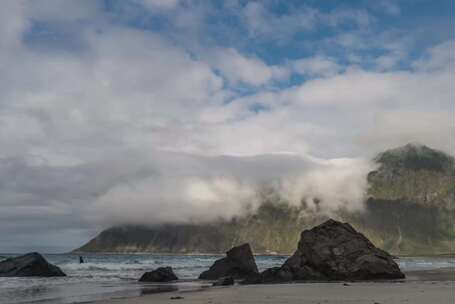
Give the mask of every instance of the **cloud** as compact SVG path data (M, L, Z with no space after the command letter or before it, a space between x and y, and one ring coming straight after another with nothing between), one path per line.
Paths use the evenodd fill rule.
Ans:
M268 66L260 59L253 57L247 57L242 55L235 49L230 48L228 49L219 49L214 51L212 56L212 65L221 72L221 74L225 76L230 83L234 85L241 83L254 86L264 85L275 80L284 80L289 77L289 72L285 67L275 66Z
M369 26L371 20L371 16L366 11L362 10L335 8L331 11L325 12L315 8L304 5L298 8L292 6L288 7L288 11L281 13L277 13L271 9L268 5L258 1L250 1L245 6L243 10L243 15L245 19L250 37L256 37L280 41L284 41L292 38L296 33L313 31L319 26L335 27L346 24L353 24L357 27L363 28Z
M451 71L455 65L455 56L454 52L455 48L455 39L453 40L446 41L438 45L431 48L427 52L427 58L419 60L414 63L414 67L418 70L428 72L442 70L447 70Z
M180 0L140 0L139 2L147 8L152 9L171 9L176 8L179 4Z
M130 180L113 188L96 200L93 206L94 214L103 215L103 220L109 220L109 224L132 223L151 224L173 222L209 222L220 218L228 220L235 216L254 211L261 203L261 189L268 188L291 204L299 205L303 199L311 210L329 214L339 208L347 208L351 210L362 210L362 202L367 188L366 175L374 167L366 160L341 159L326 161L291 155L274 155L250 157L197 157L189 155L174 154L159 157L167 164L155 163L152 176L134 181ZM321 201L317 207L315 200ZM176 160L178 165L172 165ZM178 167L183 163L185 167Z
M249 2L244 9L244 14L248 26L249 36L259 36L280 39L288 39L296 32L302 30L304 31L312 29L314 25L316 11L309 9L305 9L299 12L292 14L275 15L268 10L264 5L259 2Z
M455 150L455 140L451 135L455 130L455 124L453 120L453 114L445 111L434 111L399 110L401 111L386 111L377 115L374 119L374 123L368 131L359 138L359 143L366 146L373 144L384 149L393 146L399 146L404 142L417 142L454 154Z
M401 9L397 2L398 1L390 0L383 0L379 1L376 1L373 5L382 10L388 14L395 16L397 16L401 14Z
M98 21L96 17L100 17L101 7L100 1L82 0L78 1L78 3L74 2L64 2L56 0L44 0L39 2L33 1L29 1L29 3L19 0L21 6L29 11L26 15L34 21L49 23L54 22L61 23L59 25L83 21L88 22Z
M306 58L294 61L292 65L296 73L307 76L311 77L326 76L332 76L338 73L342 69L333 59L317 56L319 57Z
M353 23L362 28L368 27L370 25L372 17L364 10L344 9L337 9L327 13L319 13L319 17L322 23L335 27L347 22L349 23Z
M3 8L0 12L0 37L2 38L0 41L0 60L5 60L3 57L13 50L19 46L21 38L21 33L25 31L29 25L28 19L24 18L26 12L25 7L23 3L19 1L7 1L2 4Z

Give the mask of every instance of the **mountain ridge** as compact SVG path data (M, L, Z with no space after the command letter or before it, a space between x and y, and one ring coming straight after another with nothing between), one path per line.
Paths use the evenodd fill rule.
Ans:
M377 155L373 160L378 163L378 168L368 174L369 189L364 212L351 212L341 209L334 215L337 219L351 223L354 227L366 235L379 247L395 254L441 254L455 252L455 158L445 153L423 145L409 144L402 147L388 150ZM148 227L144 226L135 226L113 227L105 230L74 252L143 252L187 254L196 253L221 253L234 246L244 242L250 242L256 254L290 254L295 250L301 231L321 223L329 217L308 211L303 203L299 208L280 201L265 201L258 209L256 213L226 221L203 224L171 224Z

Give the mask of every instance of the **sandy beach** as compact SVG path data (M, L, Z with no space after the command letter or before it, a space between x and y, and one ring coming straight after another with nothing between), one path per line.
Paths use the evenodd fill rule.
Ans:
M97 302L97 304L105 304L109 303L124 304L169 303L196 304L209 303L217 304L240 303L282 303L295 304L310 303L314 304L319 303L368 303L395 304L402 303L425 304L446 304L455 302L455 282L416 282L394 283L389 282L379 283L318 283L294 284L240 286L211 288L203 291L195 292L177 292L149 295L131 299L121 299Z
M111 300L96 302L98 304L140 304L153 303L212 304L245 303L252 304L273 303L304 304L341 303L352 304L365 303L396 304L401 303L424 304L440 304L455 303L455 281L453 268L443 270L409 272L406 280L390 282L346 282L324 283L301 283L266 285L259 285L223 287L214 287L198 291L184 292L172 292L146 295L136 298Z

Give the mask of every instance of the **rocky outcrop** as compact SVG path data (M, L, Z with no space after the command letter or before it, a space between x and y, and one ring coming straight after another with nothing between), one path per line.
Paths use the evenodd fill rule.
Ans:
M293 276L291 272L280 267L275 267L264 270L260 273L251 275L239 283L244 285L253 284L276 283L281 283L293 281Z
M215 283L214 281L213 286L227 286L234 285L235 282L233 277L221 277L223 278L219 278Z
M213 280L218 279L222 277L230 276L237 279L245 278L249 276L258 274L258 270L251 248L249 244L244 244L233 248L226 253L226 257L218 260L210 267L210 269L202 273L199 277L199 279Z
M362 280L395 279L405 278L391 255L384 251L375 247L365 236L355 230L351 225L333 220L329 220L324 223L309 230L303 231L296 252L279 268L270 269L264 272L258 277L249 279L244 283L257 283L299 281Z
M43 256L38 253L34 252L13 258L10 258L0 262L0 277L29 277L33 276L42 277L51 277L66 276L64 272L58 267L47 262Z
M303 231L299 242L297 251L283 264L283 269L292 272L295 280L309 280L313 279L318 280L322 279L333 280L362 280L385 279L395 279L404 278L404 274L400 270L398 266L391 255L384 251L375 247L364 235L356 231L351 225L333 220L328 221L312 229Z
M178 280L178 278L174 273L172 268L170 267L160 267L153 271L144 273L140 279L138 280L141 282L169 282Z

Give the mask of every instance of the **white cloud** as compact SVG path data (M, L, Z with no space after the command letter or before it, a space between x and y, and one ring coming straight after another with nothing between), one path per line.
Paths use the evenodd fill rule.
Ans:
M276 93L270 93L265 103L269 101L280 105L293 105L323 107L330 106L343 109L355 107L400 107L425 106L430 104L451 105L454 99L454 91L452 87L453 76L450 57L443 61L446 65L439 63L441 56L445 57L449 53L444 52L441 55L419 64L417 70L388 72L368 71L358 68L347 69L345 72L328 77L309 80L302 84ZM263 94L259 94L257 98L260 105ZM435 66L434 70L428 72L428 66ZM250 102L254 102L254 98L250 96Z
M140 3L146 7L150 9L171 9L176 8L179 4L180 0L139 0Z
M0 11L0 62L3 66L5 60L4 56L13 50L18 47L21 41L21 33L26 30L29 25L28 21L25 17L26 11L26 7L22 1L6 1L2 4L2 8Z
M414 142L424 144L454 154L455 150L455 139L452 135L455 131L455 123L453 117L453 109L449 112L432 110L428 111L405 110L393 111L386 111L377 115L374 119L373 124L359 139L359 144L366 146L373 145L381 149L387 149L392 146L399 146L406 142Z
M357 10L336 8L328 12L323 12L317 9L307 6L299 8L291 8L289 12L279 14L271 10L264 2L256 1L251 1L246 4L243 10L243 14L246 22L250 37L257 37L270 40L285 41L291 39L297 32L308 32L313 30L320 26L336 27L345 24L353 24L357 27L364 28L370 25L372 17L365 10Z
M261 60L257 58L244 56L234 49L230 48L231 49L218 49L213 52L212 59L212 64L227 78L229 82L235 85L241 82L250 85L257 86L266 84L274 80L281 80L285 79L290 75L286 68L277 66L268 66Z
M332 159L332 160L321 162L320 167L316 170L310 170L297 177L283 180L280 189L283 197L290 202L298 206L303 199L310 210L322 212L329 214L336 211L340 208L345 208L350 211L356 211L363 210L363 202L368 188L366 175L375 168L370 162L360 159Z
M66 1L53 0L31 1L25 2L21 0L17 2L23 2L22 6L28 10L28 16L35 21L54 22L66 23L87 21L94 22L98 22L99 21L101 7L99 2L90 0Z
M357 25L361 28L364 28L370 25L371 21L371 17L366 11L360 10L339 9L326 13L319 13L319 17L322 23L335 27L347 22L352 22Z
M401 13L401 9L396 0L381 0L379 1L375 1L374 6L376 6L380 9L391 15L396 16L400 15Z
M252 36L259 36L276 39L288 39L296 32L302 30L304 31L309 30L314 27L316 11L312 9L306 9L300 12L294 14L282 15L276 15L272 13L260 2L249 2L244 9L244 14L248 26L249 34Z
M415 62L414 66L417 70L422 71L428 72L440 70L447 70L451 71L455 66L455 52L454 54L455 46L455 40L450 40L442 43L428 50L427 54L427 58L419 60Z
M337 64L335 60L319 56L317 57L305 58L292 62L292 66L296 73L311 77L326 76L332 76L338 73L342 68Z
M175 222L209 222L218 218L229 219L245 212L255 210L260 204L260 194L265 187L272 190L290 203L298 205L304 199L310 209L315 209L315 201L319 200L319 212L329 214L341 207L353 210L362 210L362 201L367 190L366 174L373 168L369 162L363 160L341 159L328 161L312 159L293 155L273 155L244 158L232 157L218 157L208 158L177 154L159 157L167 164L155 163L152 176L137 180L131 179L112 188L98 199L90 208L91 213L103 216L99 220L106 221L110 224L127 223L139 223L143 224ZM178 168L182 163L186 165L182 168Z

